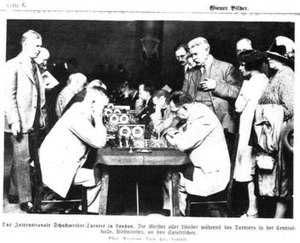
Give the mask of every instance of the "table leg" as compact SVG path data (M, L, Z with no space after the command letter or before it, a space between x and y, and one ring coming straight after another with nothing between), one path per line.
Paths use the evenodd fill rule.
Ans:
M103 166L102 176L101 179L102 183L100 193L100 197L99 214L102 215L106 215L107 211L108 192L109 184L109 171L107 167L108 166Z
M172 209L171 216L180 216L179 199L179 173L176 171L172 171L170 172L171 174L172 187L171 190L171 197L172 202L171 204L172 206L171 211Z

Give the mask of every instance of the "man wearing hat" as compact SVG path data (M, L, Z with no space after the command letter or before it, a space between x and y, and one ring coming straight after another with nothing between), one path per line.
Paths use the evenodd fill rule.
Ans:
M228 140L229 149L230 151L233 143L233 136L235 129L235 123L232 114L234 110L233 103L237 97L240 89L240 84L235 76L235 70L232 64L218 60L210 54L210 46L207 40L201 36L192 40L188 43L188 47L190 54L197 65L186 73L182 89L184 91L191 95L194 101L203 103L212 109L219 119L222 125Z

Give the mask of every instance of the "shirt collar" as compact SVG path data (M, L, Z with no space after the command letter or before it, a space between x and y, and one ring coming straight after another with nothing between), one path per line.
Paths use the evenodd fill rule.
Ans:
M189 68L189 65L187 64L185 66L184 64L184 69L185 73Z
M210 54L209 54L206 60L204 65L207 71L209 69L213 61L213 56Z
M23 63L32 64L34 62L32 58L29 57L22 52L19 54L21 62Z

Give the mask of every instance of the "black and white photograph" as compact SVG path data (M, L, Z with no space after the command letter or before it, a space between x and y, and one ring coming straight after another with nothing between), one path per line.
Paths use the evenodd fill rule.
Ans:
M1 231L20 233L28 236L32 230L47 234L56 233L71 234L76 242L88 235L103 242L199 242L202 236L214 235L212 239L222 240L222 235L241 233L262 235L277 240L297 234L297 186L297 167L294 163L294 114L297 107L296 81L298 14L250 14L249 5L207 5L192 12L178 12L144 11L103 11L78 9L69 11L65 9L44 11L26 10L27 1L13 1L6 5L6 15L2 19L2 98L1 107L3 112L1 190ZM18 5L14 10L10 4Z

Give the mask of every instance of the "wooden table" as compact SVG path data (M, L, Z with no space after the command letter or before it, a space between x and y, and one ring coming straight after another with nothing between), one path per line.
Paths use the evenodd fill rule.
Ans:
M101 199L99 214L105 215L107 210L107 204L109 184L109 167L112 166L163 166L167 167L169 172L167 172L171 174L171 188L170 192L171 204L171 216L180 216L179 203L179 180L178 167L188 163L189 161L188 157L182 152L178 150L172 149L152 149L151 152L139 152L135 149L133 149L133 152L129 152L128 148L121 149L117 148L112 148L108 147L106 148L98 150L97 157L95 165L102 165L102 186L100 194L100 201Z

